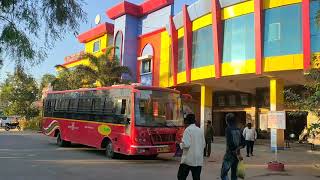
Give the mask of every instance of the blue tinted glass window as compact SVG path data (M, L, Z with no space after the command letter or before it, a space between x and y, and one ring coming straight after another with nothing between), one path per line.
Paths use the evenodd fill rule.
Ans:
M311 1L310 8L310 14L311 38L311 46L312 52L320 52L320 24L317 24L316 18L320 9L320 0L313 0L315 1Z
M265 10L264 43L264 57L285 55L294 54L298 54L302 52L302 41L301 30L302 32L301 23L301 4L293 4L295 5L284 6Z
M200 67L214 64L213 51L212 29L212 28L211 24L210 26L205 27L193 32L193 36L192 63L192 68L196 68Z
M254 16L253 13L241 16L225 20L224 25L224 35L223 58L223 62L240 61L242 61L255 58L255 54L254 31Z
M179 40L178 38L178 72L182 72L186 70L185 62L184 53L184 38L180 38Z
M122 51L122 46L123 36L121 32L118 32L115 39L115 55L117 59L121 62L121 58L120 60Z
M93 52L96 52L100 50L100 40L95 42L94 41L93 48Z

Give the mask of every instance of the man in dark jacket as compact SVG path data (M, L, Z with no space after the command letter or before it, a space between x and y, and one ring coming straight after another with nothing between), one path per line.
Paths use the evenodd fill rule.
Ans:
M210 157L211 151L211 144L213 141L214 132L213 127L211 121L208 121L207 126L205 137L206 146L205 147L204 156L209 157Z
M244 148L245 146L245 141L243 137L239 128L237 128L236 124L235 115L232 113L228 113L226 116L226 122L227 126L226 131L226 152L224 156L223 162L221 170L221 179L224 180L228 180L228 173L231 168L231 180L237 180L237 173L236 175L237 170L238 162L243 159L240 153L240 149Z

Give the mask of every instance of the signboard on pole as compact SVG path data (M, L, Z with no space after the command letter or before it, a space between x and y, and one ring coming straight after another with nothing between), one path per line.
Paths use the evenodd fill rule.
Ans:
M285 111L270 111L268 114L268 128L273 129L286 129L286 115Z

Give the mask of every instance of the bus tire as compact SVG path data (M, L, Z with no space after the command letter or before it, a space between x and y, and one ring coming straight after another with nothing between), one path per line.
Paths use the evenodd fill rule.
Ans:
M61 137L60 131L59 133L58 131L57 138L57 145L60 147L66 147L70 145L71 143L68 141L63 140Z
M111 159L115 158L115 151L114 153L113 145L111 141L108 141L106 145L105 151L106 157L109 159Z

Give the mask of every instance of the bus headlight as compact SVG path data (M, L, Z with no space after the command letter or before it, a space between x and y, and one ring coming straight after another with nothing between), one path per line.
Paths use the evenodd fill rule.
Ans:
M145 138L137 137L135 138L135 142L140 143L145 143L146 141L146 139Z

